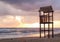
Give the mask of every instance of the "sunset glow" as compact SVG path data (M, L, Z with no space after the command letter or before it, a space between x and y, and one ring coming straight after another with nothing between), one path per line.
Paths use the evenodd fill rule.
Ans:
M15 16L15 19L19 22L21 22L22 17L20 16Z
M28 22L27 20L26 23L22 21L24 21L24 20L23 16L6 16L8 17L4 17L4 19L1 19L0 23L0 27L12 27L25 28L39 28L39 20L38 22L36 21L37 22L32 22L34 20L30 21L29 22L30 22L32 23L28 23ZM60 21L58 20L56 21L55 19L54 24L54 28L59 28L60 26ZM47 25L46 23L46 27L47 29ZM43 29L43 24L42 27ZM33 17L33 16L32 15L32 17ZM2 16L2 18L3 18L3 17ZM9 25L8 26L8 24L9 24Z

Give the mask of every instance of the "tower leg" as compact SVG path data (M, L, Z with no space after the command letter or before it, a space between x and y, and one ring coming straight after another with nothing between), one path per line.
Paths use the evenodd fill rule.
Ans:
M40 25L40 39L41 37L41 23Z
M45 22L44 24L44 39L45 37Z

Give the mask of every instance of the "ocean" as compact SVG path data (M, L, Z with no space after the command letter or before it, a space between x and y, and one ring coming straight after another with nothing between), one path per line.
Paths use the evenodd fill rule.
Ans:
M39 28L0 28L0 39L12 38L16 38L25 37L35 37L35 36L39 37ZM60 33L60 28L55 28L54 30L54 34L56 34ZM43 36L43 32L42 30L42 34Z

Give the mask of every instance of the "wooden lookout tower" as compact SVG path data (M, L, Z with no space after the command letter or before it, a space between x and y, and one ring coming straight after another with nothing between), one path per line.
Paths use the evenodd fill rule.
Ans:
M54 37L53 24L53 12L54 12L52 8L52 6L47 6L43 7L40 7L39 13L40 21L40 39L42 37L41 33L42 35L42 23L43 25L44 39L46 35L46 30L48 33L48 38L52 37L53 38ZM51 33L52 35L53 36L50 35ZM47 27L46 26L47 23ZM45 29L47 28L47 30Z

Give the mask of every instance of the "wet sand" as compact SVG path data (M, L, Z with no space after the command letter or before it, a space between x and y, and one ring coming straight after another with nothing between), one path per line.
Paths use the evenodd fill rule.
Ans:
M0 42L60 42L60 34L58 34L53 37L55 38L45 38L33 37L28 37L18 38L14 38L4 39L0 39Z
M32 37L28 37L26 38L16 38L4 39L0 39L0 42L60 42L60 38L44 38Z

